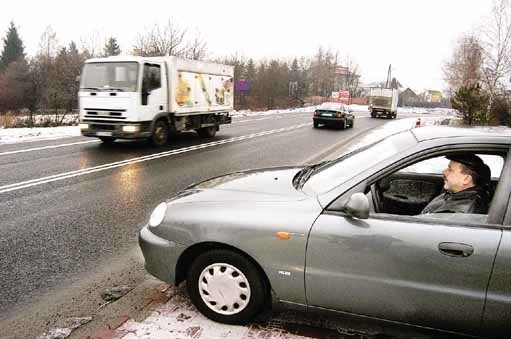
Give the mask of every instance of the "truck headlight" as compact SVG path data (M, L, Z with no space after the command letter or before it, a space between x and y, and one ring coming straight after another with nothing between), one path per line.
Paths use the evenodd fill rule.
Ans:
M80 130L87 130L89 128L89 124L84 123L80 123L79 126Z
M166 213L167 206L166 202L162 202L154 209L150 217L149 224L152 227L156 227L160 225L164 218Z
M139 131L139 126L137 125L125 125L127 126L122 126L122 130L123 132L134 133Z

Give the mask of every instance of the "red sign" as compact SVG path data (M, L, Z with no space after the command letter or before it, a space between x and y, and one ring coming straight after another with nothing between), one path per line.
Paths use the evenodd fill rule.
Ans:
M340 90L339 93L339 98L342 98L340 99L344 98L348 99L350 96L350 95L349 91L344 90Z

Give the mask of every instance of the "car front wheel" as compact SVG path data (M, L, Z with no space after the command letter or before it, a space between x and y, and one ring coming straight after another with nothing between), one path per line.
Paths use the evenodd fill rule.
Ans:
M213 250L202 254L193 261L187 277L187 289L192 301L199 311L207 317L215 321L230 324L245 324L261 311L264 305L268 291L258 269L250 260L235 252L227 250Z

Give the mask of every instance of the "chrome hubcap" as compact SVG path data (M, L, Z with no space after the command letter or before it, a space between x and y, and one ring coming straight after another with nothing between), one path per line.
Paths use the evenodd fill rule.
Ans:
M250 288L248 280L240 270L231 265L223 263L216 263L208 266L202 271L199 277L198 286L201 298L208 307L217 313L225 315L232 315L240 312L248 305L250 298Z

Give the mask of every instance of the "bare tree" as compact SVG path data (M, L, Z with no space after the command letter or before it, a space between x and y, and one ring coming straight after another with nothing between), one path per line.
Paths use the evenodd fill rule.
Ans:
M342 84L344 89L348 90L350 94L350 98L354 97L359 95L358 91L359 87L360 71L359 66L354 60L351 56L347 55L343 61L343 65L346 69L346 75L343 80L344 83Z
M97 30L95 30L88 35L80 37L80 48L86 56L90 58L93 57L98 57L102 56L104 47L106 44L106 39L103 34L102 34Z
M495 96L502 92L504 85L503 80L510 75L511 67L511 5L509 0L494 0L490 18L482 30L483 34L482 42L483 48L483 66L482 68L483 82L489 95L487 114L488 116Z
M483 51L480 40L475 35L469 34L461 37L458 41L450 61L446 62L443 68L443 72L446 80L452 92L456 92L460 87L465 86L474 85L480 82L482 78L481 70L483 61Z
M44 56L48 58L55 57L59 49L59 43L56 34L53 29L49 24L41 36L39 44L39 50L38 55Z
M156 23L151 30L139 35L134 46L133 54L140 56L156 56L171 55L182 56L183 50L184 49L182 45L186 31L181 29L174 23L168 20L167 24L163 27Z
M202 36L199 31L196 31L195 35L187 44L184 50L183 56L190 59L197 60L202 60L206 58L207 54L207 44Z

